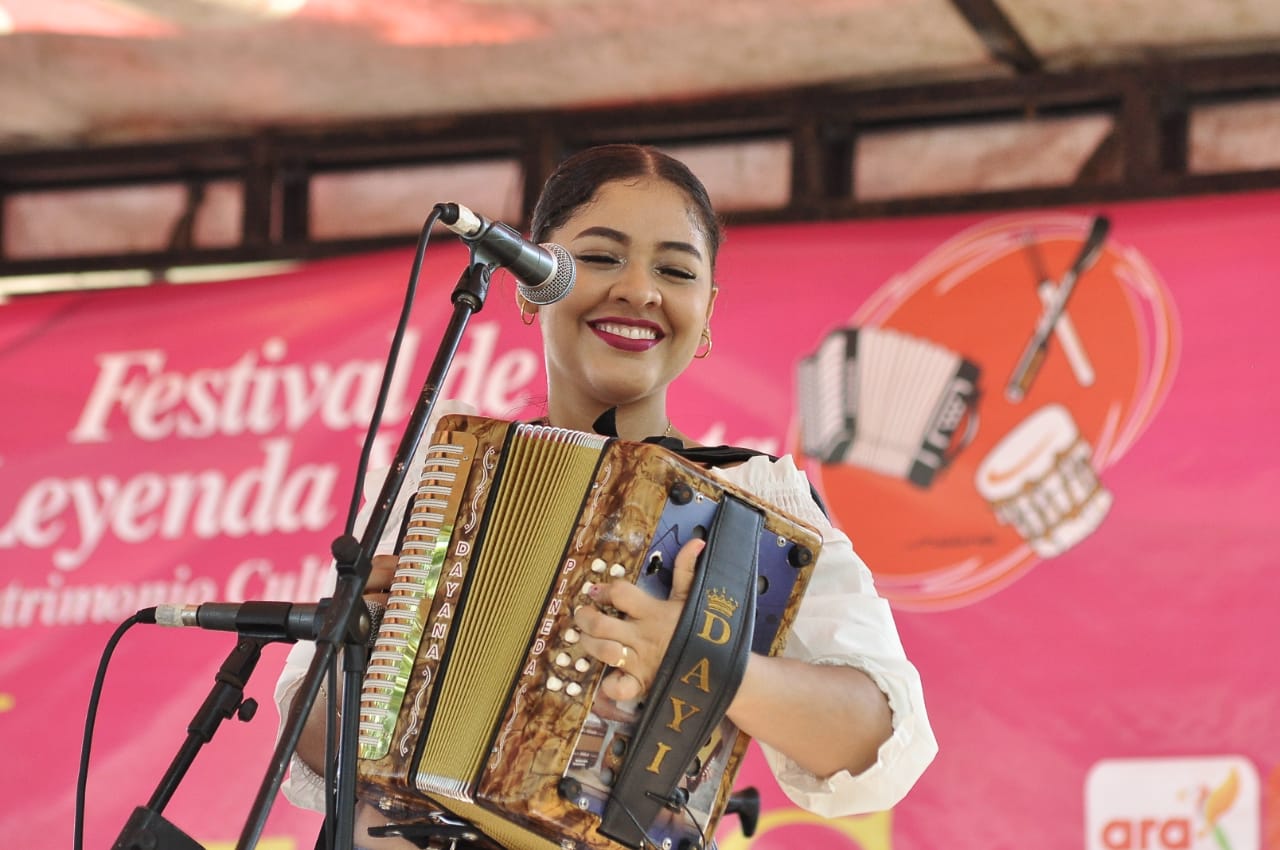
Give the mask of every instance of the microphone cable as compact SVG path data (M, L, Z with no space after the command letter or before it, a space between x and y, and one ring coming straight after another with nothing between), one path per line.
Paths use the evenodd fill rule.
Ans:
M93 683L88 706L77 779L73 834L73 850L83 850L84 818L89 759L96 716L107 668L116 646L129 628L139 623L155 623L155 608L148 608L139 611L122 622L115 630L105 646Z
M345 535L353 536L355 520L359 510L364 480L375 440L390 392L391 383L398 362L404 336L407 330L413 303L415 299L420 275L431 232L441 214L440 209L434 208L426 220L421 230L399 318L394 333L388 356L387 367L384 372L357 465L355 482L344 528Z

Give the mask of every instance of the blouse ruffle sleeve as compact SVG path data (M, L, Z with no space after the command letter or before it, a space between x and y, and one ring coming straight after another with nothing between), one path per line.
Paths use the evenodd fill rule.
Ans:
M787 642L785 655L812 663L853 666L868 674L886 695L892 712L892 736L880 746L876 762L856 776L845 770L825 779L811 774L777 751L762 745L762 750L783 791L799 806L827 818L890 809L908 792L937 753L937 743L929 723L919 673L905 655L888 602L877 594L871 572L854 551L848 536L833 526L812 498L809 481L789 456L774 461L761 455L737 466L715 470L723 478L817 528L823 536L822 549Z

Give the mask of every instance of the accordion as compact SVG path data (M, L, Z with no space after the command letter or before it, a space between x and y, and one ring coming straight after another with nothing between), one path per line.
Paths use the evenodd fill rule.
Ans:
M362 795L395 823L463 824L499 846L532 850L699 847L709 844L749 740L724 715L750 653L780 653L822 542L816 530L758 500L663 446L549 427L452 414L441 419L429 446L406 526L386 612L377 631L361 697L358 779ZM610 669L581 650L572 617L593 581L629 581L660 599L669 595L675 555L684 543L706 537L688 602L655 682L639 701L614 702L598 686Z
M850 327L832 331L813 354L803 359L798 366L798 388L803 452L822 463L844 463L908 481L919 488L927 488L969 440L976 425L979 366L936 343L889 328L877 327Z

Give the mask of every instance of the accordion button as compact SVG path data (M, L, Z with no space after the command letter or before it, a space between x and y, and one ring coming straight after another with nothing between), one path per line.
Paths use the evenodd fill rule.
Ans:
M607 565L605 561L601 558L595 558L591 565L591 571L597 573L601 573L605 572Z
M587 581L583 583L583 584L580 592L585 595L589 595L591 591L595 586L595 582Z
M546 688L551 691L557 692L563 689L564 684L562 680L555 676L548 676L546 683Z
M575 682L571 682L564 688L567 695L574 697L580 696L583 690L582 686Z
M558 666L565 667L569 665L572 660L568 653L560 652L555 659L555 664Z
M579 672L587 672L590 668L591 664L590 660L584 657L580 657L574 664L574 668Z
M626 575L626 568L620 564L614 564L609 570L609 576L616 578Z
M569 628L563 634L564 641L569 645L576 644L580 638L579 632L575 629Z
M790 550L788 554L788 561L793 567L800 568L808 566L813 560L813 552L805 546L795 545Z
M694 495L692 488L687 484L683 482L677 482L671 486L668 493L669 499L674 503L678 505L684 505L689 503L693 499Z

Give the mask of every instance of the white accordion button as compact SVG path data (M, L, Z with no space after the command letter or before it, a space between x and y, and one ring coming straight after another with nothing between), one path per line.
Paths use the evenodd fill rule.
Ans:
M600 558L593 559L591 566L591 571L597 573L604 573L607 566L606 562Z
M616 578L626 575L626 568L620 564L614 564L609 570L609 576Z
M557 666L564 667L568 666L572 660L568 653L560 652L555 659L555 663Z
M577 643L580 638L579 632L575 629L569 628L563 634L564 642L571 645Z
M555 676L548 676L546 683L546 688L551 691L556 692L560 691L563 688L564 684L562 680Z
M580 592L584 595L589 595L591 590L595 586L595 582L587 581L583 583L583 584Z
M579 657L574 664L574 668L579 672L586 672L590 669L591 663L589 659L585 657Z
M573 697L579 696L582 692L582 686L575 682L570 682L565 689L566 694Z

